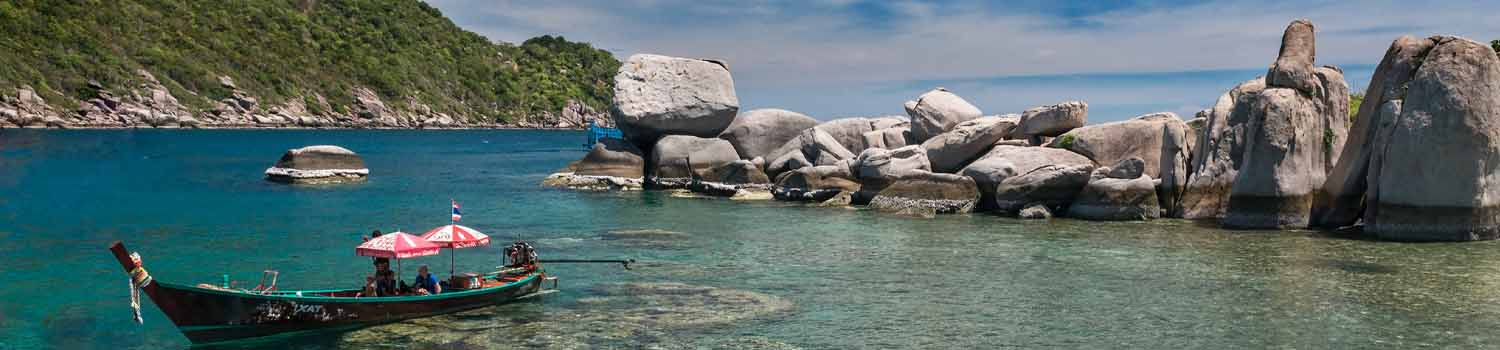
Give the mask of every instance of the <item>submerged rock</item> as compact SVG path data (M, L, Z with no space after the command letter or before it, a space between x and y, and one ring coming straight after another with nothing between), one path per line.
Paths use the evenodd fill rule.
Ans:
M726 65L716 61L645 54L635 54L623 62L615 78L614 97L611 113L619 127L628 139L644 148L654 144L658 138L667 135L687 135L701 137L715 137L733 122L739 109L739 103L731 75Z
M369 174L363 159L352 151L342 147L329 145L317 145L288 150L275 165L265 171L268 181L296 184L326 184L364 181Z

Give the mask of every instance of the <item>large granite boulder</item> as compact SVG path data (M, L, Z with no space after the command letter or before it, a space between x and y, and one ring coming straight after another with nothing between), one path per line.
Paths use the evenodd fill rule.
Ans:
M812 128L805 131L798 139L804 142L801 146L801 153L810 161L815 165L832 165L840 161L852 159L857 156L845 147L836 139L831 135L820 128Z
M914 143L909 126L901 126L888 128L867 132L863 134L864 141L868 149L872 148L887 149L894 149L904 147Z
M930 163L927 157L927 152L919 146L914 145L891 150L874 148L868 149L861 153L853 163L853 174L865 187L878 188L883 188L896 179L916 171L931 171Z
M1000 213L1013 214L1024 207L1035 204L1045 205L1054 213L1062 212L1069 206L1090 179L1094 165L1046 165L1020 175L1006 178L997 186L993 208Z
M1223 217L1229 203L1229 196L1242 161L1251 127L1250 120L1252 104L1266 87L1264 77L1259 77L1241 83L1218 98L1214 106L1208 111L1206 125L1195 137L1190 178L1178 201L1178 205L1169 208L1172 212L1171 216L1189 219L1210 219Z
M1408 85L1400 114L1393 127L1373 182L1374 200L1368 199L1365 231L1383 239L1410 241L1462 241L1500 238L1500 184L1494 180L1500 176L1500 116L1500 58L1486 45L1459 37L1438 37Z
M763 171L752 162L748 160L738 160L710 169L701 175L700 181L704 181L730 185L763 185L770 184L770 179Z
M1394 41L1377 67L1365 92L1364 100L1348 132L1348 139L1320 191L1313 209L1312 225L1332 229L1354 225L1360 217L1364 206L1372 156L1384 149L1382 144L1373 144L1378 130L1390 130L1381 128L1378 121L1383 120L1382 112L1389 109L1391 123L1400 112L1400 100L1423 58L1435 44L1435 39L1420 39L1410 36L1402 36Z
M1190 129L1187 124L1170 111L1141 116L1125 121L1093 125L1074 129L1052 140L1047 146L1070 150L1086 156L1098 164L1114 164L1129 158L1140 158L1146 163L1145 174L1154 179L1161 179L1166 186L1160 189L1159 198L1169 198L1174 204L1182 185L1186 183L1190 156L1187 151L1187 134Z
M684 135L669 135L660 139L652 149L650 160L650 175L654 181L664 181L687 180L698 177L708 170L740 160L732 145L726 140L715 138L707 138Z
M959 174L973 178L980 190L981 194L980 211L993 209L995 192L1000 183L1006 179L1017 175L1029 173L1038 168L1049 165L1068 166L1090 166L1094 163L1087 158L1074 152L1055 148L1006 145L996 145L987 153L961 170Z
M1221 224L1230 228L1259 229L1308 227L1311 217L1312 205L1345 142L1348 108L1347 85L1337 68L1309 68L1315 86L1308 88L1299 83L1289 84L1286 77L1296 75L1283 75L1279 86L1275 78L1267 77L1267 86L1250 106L1250 125L1244 158L1230 193L1229 205ZM1277 68L1311 62L1311 44L1311 24L1302 19L1290 25L1283 40L1282 56L1303 55L1307 57L1278 58Z
M1315 53L1314 25L1306 19L1298 19L1293 22L1285 29L1278 57L1269 70L1266 77L1268 86L1290 88L1308 94L1314 94L1321 89L1321 84L1314 71Z
M937 214L961 214L971 212L979 198L978 190L973 180L961 175L934 173L923 171L913 171L899 178L883 189L870 201L869 206L877 211L897 213L916 216L931 216Z
M1084 126L1087 121L1088 105L1081 101L1070 101L1054 105L1037 107L1025 110L1021 115L1018 126L1015 130L1012 138L1023 139L1038 136L1046 136L1051 137L1060 135L1072 129Z
M611 114L626 137L639 146L648 147L664 135L686 135L702 137L715 137L733 122L739 109L739 104L731 75L726 65L717 61L683 58L637 53L623 62L615 78L614 94Z
M944 88L940 87L922 94L913 104L908 105L907 111L911 118L911 130L914 142L923 142L930 138L948 131L963 122L981 117L981 112L978 108Z
M1258 229L1298 228L1307 226L1314 194L1321 186L1325 177L1323 158L1324 142L1321 109L1313 99L1304 97L1296 90L1285 88L1274 88L1263 91L1252 107L1252 128L1247 141L1247 152L1231 191L1229 207L1221 224L1229 228Z
M898 118L890 117L878 118L843 118L823 123L804 131L771 152L765 159L770 161L766 168L766 172L773 177L778 174L803 167L817 165L828 165L841 160L852 158L870 147L863 135L872 131L907 127L907 122ZM821 150L828 150L826 154Z
M931 137L921 144L926 151L934 172L947 173L955 173L972 161L983 155L997 142L1004 138L1015 127L1014 123L995 117L986 117L963 122L957 125L950 131Z
M269 181L293 184L326 184L364 181L370 173L362 158L354 152L342 147L330 145L317 145L288 150L274 166L264 171Z
M779 200L794 201L808 201L821 202L826 201L843 192L852 193L859 190L861 186L854 178L847 167L830 165L806 167L789 171L778 176L773 191L774 198Z
M1067 212L1069 217L1090 220L1122 221L1131 220L1146 220L1159 218L1161 210L1154 181L1143 173L1144 162L1136 157L1119 162L1114 167L1103 167L1096 169L1091 179L1071 204Z
M574 167L574 173L579 175L596 176L607 176L638 179L643 178L646 167L646 163L641 151L632 144L623 140L612 138L606 138L600 140Z
M818 125L817 120L802 114L780 109L758 109L737 115L734 120L718 137L727 140L735 149L741 159L769 158L772 152L804 131Z

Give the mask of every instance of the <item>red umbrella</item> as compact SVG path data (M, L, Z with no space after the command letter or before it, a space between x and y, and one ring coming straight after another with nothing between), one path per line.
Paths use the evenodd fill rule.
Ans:
M360 256L391 258L401 259L439 254L441 247L420 237L402 232L393 232L368 240L356 248L356 254Z
M432 229L422 235L423 238L433 243L443 247L454 248L465 248L486 245L490 244L490 238L486 235L476 230L465 226L455 224L451 224ZM456 252L450 259L450 277L454 272L454 268L456 257Z

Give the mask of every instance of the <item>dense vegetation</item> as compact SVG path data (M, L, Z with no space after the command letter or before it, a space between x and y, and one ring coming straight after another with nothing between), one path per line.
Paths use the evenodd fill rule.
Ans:
M1359 110L1362 105L1364 97L1364 93L1351 93L1350 96L1349 111L1349 115L1350 127L1352 127L1352 122L1355 121Z
M1500 40L1492 40L1490 44L1491 44L1492 48L1497 54L1498 55L1500 55Z
M142 82L135 70L149 70L187 107L203 110L232 93L217 82L220 75L232 76L240 89L259 97L264 104L322 95L337 109L347 108L353 99L350 92L357 85L376 91L393 108L404 108L406 98L413 98L438 110L485 121L506 120L558 110L571 98L601 110L609 104L613 76L620 63L608 52L558 37L542 36L517 45L493 42L456 26L435 9L418 0L276 0L254 1L132 0L8 0L0 3L0 92L29 84L52 103L90 96L88 81L93 80L119 93Z

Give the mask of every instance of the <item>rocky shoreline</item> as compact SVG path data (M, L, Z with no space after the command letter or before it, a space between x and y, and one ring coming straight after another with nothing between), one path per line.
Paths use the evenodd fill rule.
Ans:
M650 55L633 55L618 72L611 114L626 139L600 142L584 157L542 181L547 186L587 190L678 190L713 196L807 202L822 206L867 206L876 211L916 217L983 212L1027 219L1065 217L1089 220L1148 220L1159 218L1209 220L1231 229L1322 229L1358 232L1377 239L1404 241L1468 241L1500 238L1500 182L1487 181L1500 176L1500 107L1500 57L1486 45L1458 37L1397 38L1378 67L1356 113L1351 113L1350 89L1339 67L1316 65L1315 27L1309 20L1295 20L1285 29L1280 50L1265 76L1249 79L1227 91L1209 108L1186 120L1172 113L1154 113L1112 123L1088 124L1088 104L1072 100L1010 114L987 115L952 91L939 87L905 103L906 117L847 118L822 122L795 112L769 108L741 113L726 62Z
M368 88L356 88L351 92L354 97L353 103L338 110L321 95L306 96L275 105L262 104L258 98L238 88L232 79L226 76L219 77L219 85L233 93L205 110L194 112L183 104L150 72L139 70L135 73L146 83L125 89L127 93L117 95L98 82L89 82L85 99L57 104L46 101L31 86L22 86L12 94L0 96L0 128L119 129L148 128L170 129L177 128L206 129L583 129L593 122L603 125L613 125L607 115L576 101L570 101L559 111L531 117L515 123L490 123L472 122L469 116L447 114L410 98L392 106ZM76 105L76 108L62 108L58 105Z

